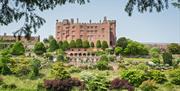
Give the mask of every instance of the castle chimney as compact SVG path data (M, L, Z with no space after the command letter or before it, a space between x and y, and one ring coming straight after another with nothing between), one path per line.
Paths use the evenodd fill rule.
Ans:
M99 22L101 23L101 19Z
M90 19L89 21L90 25L92 22Z
M74 23L74 19L72 17L71 19L71 23L73 24Z
M4 37L5 36L8 34L4 33Z
M105 15L104 20L105 21L107 21L107 17Z
M79 19L77 17L77 23L79 23Z
M57 18L56 23L58 23L58 19Z

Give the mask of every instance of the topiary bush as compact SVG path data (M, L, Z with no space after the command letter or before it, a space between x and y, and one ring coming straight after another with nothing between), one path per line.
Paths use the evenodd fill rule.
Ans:
M164 64L170 64L168 65L172 66L172 58L173 60L172 54L168 52L164 52L162 56L163 58Z
M13 55L23 55L25 53L25 49L23 44L20 42L16 42L12 47L10 50L10 53Z
M158 88L156 84L156 81L152 80L146 80L148 81L144 81L140 86L140 89L143 91L156 91L157 87Z
M137 86L137 87L146 79L144 73L145 75L144 71L136 69L128 69L130 70L126 70L122 71L121 75L122 79L127 80L132 84L134 85L132 86Z

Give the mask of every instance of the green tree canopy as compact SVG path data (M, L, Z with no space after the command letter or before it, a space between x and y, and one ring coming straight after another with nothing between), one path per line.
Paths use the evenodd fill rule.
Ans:
M84 41L83 42L83 48L89 48L90 46L89 42L90 41L86 40Z
M63 50L65 50L69 49L69 45L68 41L64 41L62 47Z
M25 53L25 49L23 44L20 42L16 42L12 47L10 50L10 53L13 55L23 55Z
M120 47L116 47L115 50L114 50L116 55L118 55L122 53L123 51L124 50Z
M64 48L63 47L63 43L64 42L60 41L58 43L60 49Z
M94 47L94 42L91 42L90 45L93 49Z
M78 48L82 48L83 47L82 42L82 40L81 39L77 39L76 42L76 47Z
M172 60L173 58L171 53L169 52L164 52L162 56L163 58L164 64L170 64L168 65L172 66Z
M168 49L170 53L171 52L173 54L180 54L180 45L176 43L170 43L172 44L168 45Z
M71 40L69 46L71 48L76 48L76 42L73 40Z
M116 46L120 47L124 49L127 47L128 43L128 39L124 38L126 37L122 37L118 39L116 43Z
M102 41L102 45L101 46L104 51L107 47L108 49L108 45L107 41Z
M41 55L46 52L46 49L43 43L41 42L37 42L35 45L33 50L35 54L40 55Z
M101 48L101 41L99 40L97 40L96 44L96 48Z
M55 50L59 48L59 45L58 45L56 40L55 39L51 39L50 42L49 46L49 50L50 52L54 52Z

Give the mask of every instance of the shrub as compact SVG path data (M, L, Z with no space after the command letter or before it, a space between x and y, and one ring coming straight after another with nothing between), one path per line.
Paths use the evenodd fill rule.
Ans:
M78 48L82 48L83 46L82 40L81 39L77 39L76 42L76 47Z
M41 42L37 42L35 45L33 50L35 54L40 55L41 55L46 52L46 49L43 43Z
M160 64L160 59L158 58L152 58L152 62L156 64Z
M90 46L89 42L90 41L86 40L85 41L84 40L82 44L83 48L89 48Z
M80 80L76 78L67 78L69 79L59 80L45 80L44 83L44 87L49 91L71 91L72 87L75 86L81 86L82 85Z
M13 55L23 55L25 53L25 49L22 43L20 42L16 42L12 47L10 50L10 53Z
M103 75L105 74L98 74L100 75L96 75L91 79L87 81L85 81L87 89L87 91L107 91L108 89L108 82L105 76Z
M96 44L96 48L101 48L101 41L99 40L97 40Z
M8 68L8 64L10 61L9 57L3 56L1 57L0 58L0 73L4 75L11 74L11 71L9 67Z
M164 75L161 71L157 70L152 70L148 72L146 76L147 76L148 79L156 81L158 83L165 83L163 82L167 81L167 79L165 75L165 73Z
M64 65L60 62L56 62L52 65L51 74L55 76L55 78L62 80L65 79L70 78L70 74L66 71Z
M139 86L145 79L144 71L135 69L130 69L128 70L124 70L121 75L122 79L127 80L132 84L135 86Z
M91 48L94 48L94 42L91 42L90 45Z
M178 85L180 85L180 68L177 69L173 70L172 70L169 75L171 79L171 83Z
M108 49L108 45L107 41L102 41L101 49L102 48L104 51L107 47Z
M134 91L134 87L126 80L122 80L118 78L113 79L110 83L110 89L128 89L128 91Z
M18 87L13 83L11 84L3 84L1 87L5 89L14 89Z
M164 64L169 64L171 67L172 63L172 58L173 60L172 54L168 52L164 52L162 56L163 58Z
M71 40L69 46L71 48L76 48L76 42L73 40Z
M101 60L96 63L96 67L100 70L107 70L108 68L108 62L103 60Z
M81 69L77 67L71 66L73 67L69 68L68 72L71 73L77 73L81 72Z
M39 75L39 69L41 65L40 61L36 59L32 59L34 60L31 60L30 65L30 70L31 70L29 74L29 77L32 79Z
M148 81L144 81L140 86L141 90L144 91L156 91L157 88L156 83L154 80L146 80Z
M116 47L115 50L114 50L116 55L122 54L123 50L121 47Z

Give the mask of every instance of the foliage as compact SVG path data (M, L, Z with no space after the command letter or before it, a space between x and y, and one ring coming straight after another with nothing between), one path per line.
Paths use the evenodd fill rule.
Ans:
M106 54L106 52L104 51L96 51L96 55L99 56Z
M11 74L11 71L9 67L8 66L9 61L10 63L10 58L5 56L1 56L3 57L0 57L0 73L4 75Z
M172 44L168 45L168 49L170 53L171 52L173 54L180 54L180 45L176 43L170 43Z
M57 56L57 61L64 62L66 61L66 57L65 59L64 55L60 54L58 55Z
M140 86L141 90L144 91L156 91L157 88L156 83L154 80L146 80L148 81L144 81Z
M110 67L108 65L108 61L109 61L107 56L106 55L102 55L100 59L96 64L96 67L100 70L106 70Z
M124 38L126 37L122 37L118 39L116 43L116 47L122 47L120 48L125 49L127 47L128 43L128 39Z
M89 48L90 46L89 42L90 41L87 40L83 41L83 45L82 43L83 47L84 48Z
M101 60L96 63L96 67L100 70L107 70L108 68L108 62L103 60Z
M67 79L61 80L55 79L57 80L45 80L44 82L44 86L47 90L48 91L71 91L72 87L75 86L81 86L82 84L82 83L79 79L75 78L69 78Z
M171 81L171 83L178 85L180 85L180 68L172 70L169 74Z
M154 9L158 12L160 12L165 8L163 7L168 8L168 0L151 0L153 1L149 0L139 0L141 1L137 0L129 0L129 1L126 6L125 9L125 11L129 14L127 15L131 16L135 6L136 8L137 6L138 11L142 13L147 12L147 11L152 12Z
M30 70L31 70L29 74L29 77L32 79L39 75L39 71L41 64L41 62L37 59L33 59L32 61L31 59L30 66Z
M122 54L123 50L121 47L115 47L115 51L114 49L116 55Z
M64 55L65 53L66 52L61 49L59 49L56 51L57 55L61 54L59 55Z
M49 50L47 51L53 52L59 48L59 47L56 40L55 39L51 39L53 40L50 40L49 46Z
M17 76L24 76L28 75L31 70L29 65L30 61L24 58L20 58L22 59L15 59L11 61L10 70L11 68L12 73L16 75Z
M85 80L86 86L88 91L107 91L108 89L108 82L106 78L103 74L98 74L100 75L94 75L96 76L92 77L93 78L87 81L88 80Z
M82 70L78 67L75 67L73 66L69 68L68 72L72 74L73 73L80 73L81 71Z
M82 40L81 39L77 39L76 42L76 47L78 48L82 48L83 46Z
M64 42L60 41L58 43L60 49L63 49L63 43Z
M101 41L99 40L97 40L96 44L96 48L101 48L102 44L101 46Z
M134 91L134 87L126 80L122 80L118 78L113 79L110 83L110 89L128 89L128 91Z
M70 78L70 74L66 71L64 65L60 62L56 62L52 65L51 74L55 76L56 79L60 79L61 80L65 79Z
M128 41L128 45L127 46L124 50L124 53L127 55L134 55L132 56L139 55L147 55L148 54L148 50L147 49L143 44L133 41L129 40L131 41Z
M158 83L165 83L163 82L167 81L167 79L165 75L165 73L164 75L161 71L157 70L152 70L148 72L147 72L146 76L148 79L156 81Z
M37 42L35 45L33 50L35 54L40 55L41 55L46 52L46 49L43 43L41 42Z
M160 49L156 47L152 47L154 48L151 48L149 54L150 52L151 57L155 58L159 58L160 50Z
M160 59L158 58L152 58L152 62L156 64L160 64Z
M69 49L69 45L68 41L64 41L62 47L63 50L65 50Z
M108 49L108 45L107 41L102 41L101 49L102 48L104 51L107 47Z
M94 42L91 42L90 45L91 48L94 48Z
M69 46L69 48L76 48L76 42L73 40L71 40Z
M173 60L172 54L168 52L164 52L162 56L163 58L164 64L169 64L171 67L172 63L172 58Z
M60 6L69 3L73 3L84 4L86 1L87 0L56 0L50 1L52 0L41 1L37 0L27 1L16 0L12 1L6 0L1 0L0 3L3 7L0 7L0 25L9 25L11 23L16 21L17 22L23 19L24 19L25 22L21 28L15 32L15 34L22 35L24 33L26 37L30 38L30 34L33 32L37 33L36 32L45 22L45 21L42 17L38 15L36 11L40 11L42 12L46 10L53 9L57 6ZM89 0L87 1L88 2Z
M139 86L145 79L144 71L136 69L130 69L128 70L124 70L121 74L122 79L127 80L132 84L135 86Z
M23 55L25 53L25 49L22 43L20 42L16 42L12 47L10 50L10 53L13 55Z

